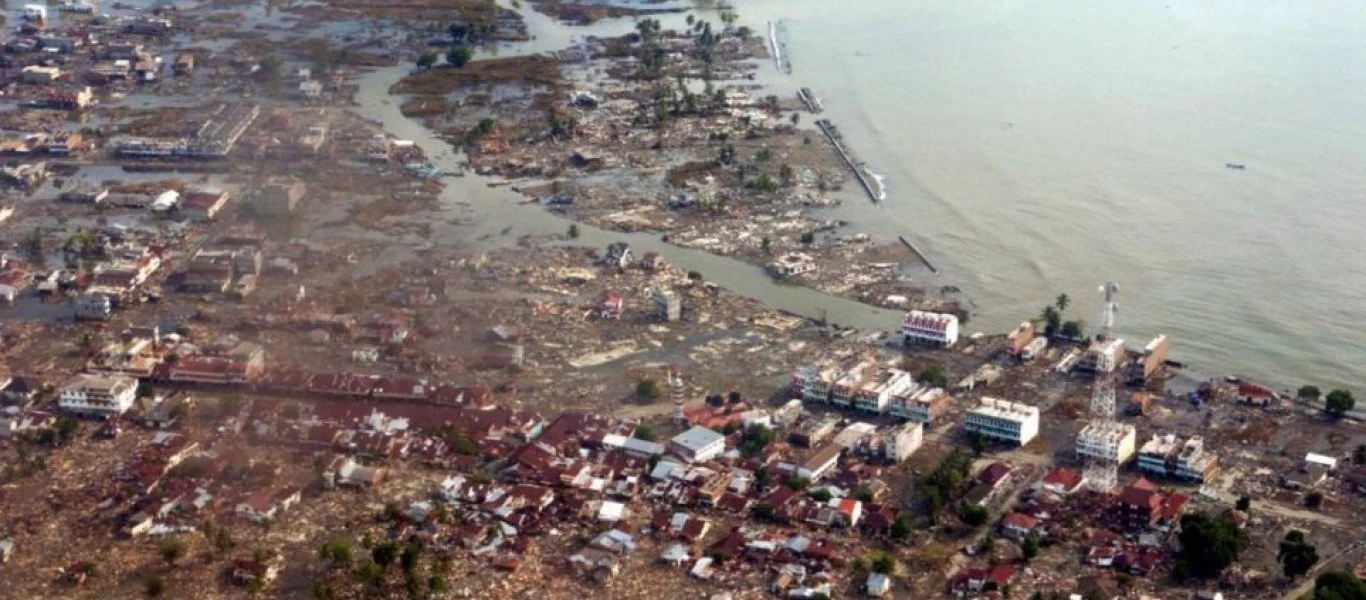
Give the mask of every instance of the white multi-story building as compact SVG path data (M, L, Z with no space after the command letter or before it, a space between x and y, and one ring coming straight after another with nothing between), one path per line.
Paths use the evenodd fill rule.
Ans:
M725 436L705 427L695 426L673 438L668 448L673 453L690 462L703 462L711 460L721 455L725 450Z
M869 375L874 367L873 363L864 361L858 364L843 373L831 386L830 402L838 406L849 407L853 405L854 397L858 391L862 389L865 381L869 379Z
M1138 468L1145 473L1175 479L1203 483L1211 478L1218 471L1218 457L1216 453L1206 450L1203 438L1197 435L1185 440L1171 434L1156 435L1142 446L1138 453Z
M804 402L827 403L830 399L831 388L836 379L843 373L836 365L810 365L797 370L793 377L792 388L793 393L801 397Z
M883 438L884 446L883 455L893 462L900 463L913 454L923 444L924 423L912 421L902 424Z
M920 387L911 389L907 394L894 395L890 400L887 406L887 412L892 415L901 418L919 422L927 425L931 425L940 418L947 409L949 398L944 389L936 387Z
M1037 407L990 397L983 397L979 406L968 412L965 421L965 427L968 432L1022 446L1028 443L1039 433L1040 414Z
M911 374L903 370L891 368L883 370L870 380L866 381L860 389L854 393L853 405L857 409L880 413L883 412L891 398L908 392L917 386Z
M1132 458L1136 450L1136 429L1131 425L1113 422L1098 421L1090 423L1082 429L1077 438L1075 450L1078 458L1084 460L1089 458L1123 464Z
M59 407L66 411L105 417L117 416L127 411L133 404L136 398L138 381L130 377L108 376L89 374L82 374L76 376L63 387L59 400Z
M912 310L906 314L903 320L903 327L902 331L905 345L914 345L951 346L956 343L959 337L959 321L957 315L916 310Z

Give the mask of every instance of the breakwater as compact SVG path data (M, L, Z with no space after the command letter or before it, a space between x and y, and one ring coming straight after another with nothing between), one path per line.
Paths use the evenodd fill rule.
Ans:
M817 126L834 147L840 156L851 170L855 178L871 200L875 203L880 203L885 197L885 191L881 183L870 176L859 159L844 144L842 136L835 125L827 119L821 119L816 122Z

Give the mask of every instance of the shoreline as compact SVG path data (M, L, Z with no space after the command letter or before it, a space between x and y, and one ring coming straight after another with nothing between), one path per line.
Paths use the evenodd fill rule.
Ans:
M903 311L808 288L815 296L803 294L805 301L793 303L789 298L777 297L784 290L790 290L794 287L777 282L772 286L737 285L739 279L746 275L730 273L717 284L733 293L753 298L765 306L815 321L834 312L838 316L829 318L830 322L864 331L896 332L896 316ZM1177 385L1183 392L1194 388L1204 381L1224 379L1225 375L1216 373L1236 374L1216 366L1202 368L1197 361L1194 367L1188 359L1170 382L1185 381L1185 385ZM598 228L589 220L539 210L565 224L575 223L582 227L593 227L600 239L627 237L635 244L641 241L639 235ZM737 267L758 267L753 263L737 257L706 252L669 241L663 244L668 252L688 251L709 254L723 262L707 261L712 265L729 263L731 268L742 273L747 269ZM556 37L572 37L581 26L565 23L553 17L539 14L543 24L557 29ZM495 177L473 174L474 178L484 182L490 187L512 184L515 189L515 182ZM935 275L939 271L916 247L908 245L917 260L921 261ZM851 303L840 310L830 310L824 303L836 299ZM420 125L430 135L436 136L436 132L419 120L397 115ZM1235 374L1247 381L1259 381L1258 377ZM1293 386L1269 385L1273 389L1282 388L1288 392ZM514 49L531 45L530 43L510 44ZM535 198L517 189L523 198ZM528 7L521 12L536 12L534 8ZM402 95L388 94L389 98L397 99ZM975 308L976 304L967 299L967 304ZM400 77L389 80L389 84L397 81ZM1001 334L983 331L987 335ZM781 70L780 63L774 63ZM858 315L861 311L869 314ZM533 40L538 32L533 32ZM873 320L881 321L881 326Z

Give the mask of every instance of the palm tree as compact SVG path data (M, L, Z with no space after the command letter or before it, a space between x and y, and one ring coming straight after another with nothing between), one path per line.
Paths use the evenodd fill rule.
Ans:
M1052 335L1058 332L1061 326L1061 315L1054 306L1046 306L1041 313L1039 320L1043 322L1045 335Z
M1065 293L1063 293L1058 295L1055 301L1055 305L1058 311L1061 312L1065 311L1070 304L1070 297Z

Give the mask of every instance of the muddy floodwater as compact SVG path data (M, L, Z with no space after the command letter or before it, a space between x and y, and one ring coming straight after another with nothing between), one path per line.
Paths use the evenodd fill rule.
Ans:
M626 241L638 252L654 250L663 253L671 263L686 270L700 272L706 280L741 295L758 299L773 308L812 318L824 317L832 324L866 330L891 330L899 327L901 312L874 307L802 287L781 284L766 275L761 268L728 258L669 245L656 234L637 234L605 231L579 223L580 237L574 243L600 247L616 241ZM489 187L489 179L473 176L445 179L447 186L440 198L452 217L472 221L471 226L434 222L432 241L437 245L510 245L524 235L542 236L564 233L572 222L536 206L525 204L525 197L506 187ZM361 116L378 120L387 131L403 139L410 139L421 148L436 167L453 171L461 170L464 159L449 143L436 137L418 122L402 115L399 108L402 100L388 94L389 87L407 73L408 67L374 69L362 77L357 98Z

